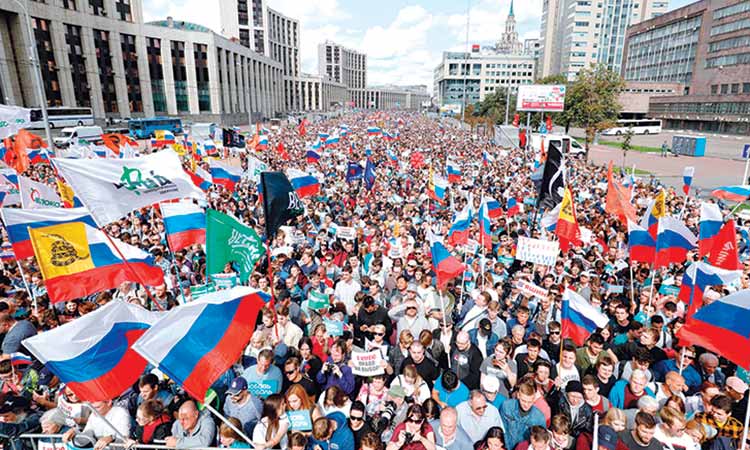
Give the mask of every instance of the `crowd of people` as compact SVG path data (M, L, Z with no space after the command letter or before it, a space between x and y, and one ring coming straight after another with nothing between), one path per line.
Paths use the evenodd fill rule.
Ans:
M6 260L1 278L0 440L16 449L32 447L24 433L43 433L78 449L156 444L179 448L223 447L303 450L471 450L586 450L595 447L608 450L711 450L743 448L743 421L748 405L748 373L716 354L680 342L677 332L685 322L685 305L664 285L678 286L688 261L659 270L629 262L626 225L605 211L607 171L582 159L567 159L567 185L575 195L578 223L592 232L589 241L560 254L552 267L515 260L518 237L555 239L534 221L536 189L530 177L540 156L533 150L497 147L487 138L456 127L456 123L412 113L359 113L303 125L305 136L294 123L269 134L269 149L254 155L274 170L297 168L310 171L322 180L319 194L304 199L306 214L281 230L270 245L272 268L263 259L246 283L274 297L260 313L252 339L234 366L217 380L204 400L191 399L162 373L149 367L136 383L118 398L86 405L42 364L17 365L9 356L26 352L24 338L67 323L111 301L133 302L154 311L193 301L191 287L206 284L205 253L201 244L175 253L168 248L158 208L145 208L105 228L111 236L150 252L165 272L165 283L149 292L135 283L66 303L50 304L35 260ZM469 229L469 244L446 247L467 266L463 275L438 288L426 232L446 236L455 213L474 200L476 210L483 195L498 199L503 206L514 197L521 207L492 221L492 250L481 249L476 219ZM264 219L255 181L249 175L231 192L217 185L209 188L207 206L228 213L264 235ZM567 337L562 314L563 290L571 288L611 319L578 346ZM641 213L660 189L667 189L667 212L680 213L691 229L698 228L698 199L684 197L652 177L636 181L632 200ZM452 183L443 203L429 196L431 175L444 172L448 156L462 167L462 180ZM320 133L339 133L343 124L348 133L316 163L307 163L305 153ZM711 287L701 300L708 302L750 285L747 243L738 236L745 272L736 285ZM362 180L347 179L348 163L369 158L376 166L376 184L369 191ZM378 367L368 376L359 375L352 354L376 351ZM26 175L54 185L54 174L47 164L37 164ZM548 293L533 297L518 287L519 280L535 284ZM398 137L369 137L366 129L376 125ZM338 236L339 227L356 228L354 240ZM224 414L221 420L204 408L206 402ZM327 325L333 320L344 322L342 331Z

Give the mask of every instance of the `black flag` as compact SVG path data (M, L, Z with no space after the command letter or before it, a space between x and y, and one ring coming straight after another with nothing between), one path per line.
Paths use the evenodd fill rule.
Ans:
M260 176L261 180L261 186L265 219L266 235L269 241L273 238L280 227L296 217L304 213L304 206L294 189L291 183L283 172L261 172Z
M539 190L537 202L537 208L542 208L546 210L551 210L562 201L563 192L565 185L565 165L563 159L561 146L562 142L558 140L549 140L548 144L547 158L544 167L541 184Z
M222 130L223 146L227 148L245 148L245 140L243 135L236 131L231 129L224 128Z

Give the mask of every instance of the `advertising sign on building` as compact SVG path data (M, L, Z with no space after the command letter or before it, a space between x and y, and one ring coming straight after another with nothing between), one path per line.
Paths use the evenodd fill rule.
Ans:
M519 85L518 89L517 104L516 109L519 111L534 111L557 112L562 112L564 108L566 89L566 85Z

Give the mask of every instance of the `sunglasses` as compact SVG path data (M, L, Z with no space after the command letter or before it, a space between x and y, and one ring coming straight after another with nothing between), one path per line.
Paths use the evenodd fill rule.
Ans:
M360 417L354 416L350 416L350 420L353 421L362 421L364 420L363 416L358 416Z
M384 336L385 334L386 333L378 332L373 332L375 333L371 333L375 336Z
M286 371L284 372L288 375L291 375L296 373L299 371L295 369L295 370Z
M415 419L417 418L409 418L408 421L409 422L417 424L421 424L424 420L423 418Z
M551 335L556 335L560 334L560 331L559 330L555 331L550 330L549 333Z

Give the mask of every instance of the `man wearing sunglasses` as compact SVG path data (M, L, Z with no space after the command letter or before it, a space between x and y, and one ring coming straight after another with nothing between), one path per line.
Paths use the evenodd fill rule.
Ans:
M489 429L502 423L498 409L488 402L481 390L471 391L469 400L460 403L456 408L459 426L466 432L473 442L483 439Z
M354 436L355 448L359 449L363 437L367 434L374 431L368 421L365 412L365 405L360 401L356 401L351 404L349 419L349 426Z

